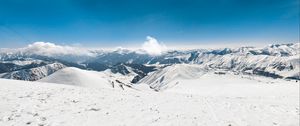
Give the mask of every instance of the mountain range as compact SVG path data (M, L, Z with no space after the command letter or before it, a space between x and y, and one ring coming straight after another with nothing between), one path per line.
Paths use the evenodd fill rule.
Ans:
M50 43L37 42L26 47L14 49L0 49L0 77L10 79L34 81L42 79L58 71L67 67L72 67L81 69L101 72L108 71L112 74L121 74L115 80L122 81L118 78L124 76L127 84L129 85L143 82L149 84L151 88L159 89L176 77L192 78L201 74L212 72L219 74L224 74L228 72L238 75L251 75L267 77L276 79L295 80L300 80L300 55L299 51L300 43L282 44L273 44L261 48L257 47L224 48L218 49L202 49L180 50L168 50L159 55L151 55L142 50L119 49L113 50L86 49L66 46L60 46Z

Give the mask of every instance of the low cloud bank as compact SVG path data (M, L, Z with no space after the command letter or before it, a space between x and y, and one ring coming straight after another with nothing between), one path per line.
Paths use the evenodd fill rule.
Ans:
M87 56L93 56L93 55L89 50L81 48L76 47L66 46L57 45L53 43L45 42L36 42L34 43L29 45L25 48L26 52L48 56L57 55L70 55Z
M35 42L23 48L16 49L15 51L20 51L24 53L34 54L46 56L62 56L66 55L79 56L95 56L99 53L99 49L91 49L78 47L65 45L58 45L53 43L47 42ZM134 51L142 53L147 53L147 54L155 56L160 55L164 52L167 51L167 46L160 42L155 38L147 35L146 40L138 50L133 49L133 50L128 49L124 48L117 48L117 50L124 51L122 50L130 51ZM12 50L11 50L11 51L15 52Z

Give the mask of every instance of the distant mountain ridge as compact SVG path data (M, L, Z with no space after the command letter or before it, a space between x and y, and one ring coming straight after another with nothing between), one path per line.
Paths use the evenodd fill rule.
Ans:
M48 64L43 66L39 66L34 68L24 69L19 70L10 72L8 72L0 74L0 77L3 78L19 80L35 81L43 78L65 67L66 66L60 63L51 63L53 64Z
M39 78L21 77L26 75L26 72L21 72L18 77L12 78L13 74L15 75L21 71L29 71L34 68L40 68L55 63L59 63L61 67L54 68L58 70L65 67L76 67L82 69L101 71L109 69L114 73L119 73L124 75L132 73L135 76L131 83L136 83L149 74L176 64L195 64L200 66L204 71L215 71L222 70L235 72L237 74L250 74L275 78L290 79L300 80L300 62L300 43L284 44L273 44L262 48L248 47L233 48L213 49L174 50L170 50L165 52L160 55L151 55L146 53L141 50L136 50L120 49L113 51L74 49L70 47L66 49L71 52L64 52L62 47L49 44L47 45L39 43L38 46L34 44L28 47L17 49L0 49L0 71L1 75L6 75L0 77L25 80L35 80ZM43 77L49 75L43 73ZM45 49L41 51L39 48ZM48 46L46 47L41 47L39 46Z

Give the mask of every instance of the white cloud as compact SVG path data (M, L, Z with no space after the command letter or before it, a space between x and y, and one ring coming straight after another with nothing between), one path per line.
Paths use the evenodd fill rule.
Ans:
M35 54L47 56L62 56L66 55L81 56L95 56L100 52L96 49L84 48L73 45L74 46L62 45L58 45L53 43L47 42L35 42L31 44L24 48L20 48L22 52L31 54ZM147 36L146 41L143 43L141 53L146 53L150 55L161 55L165 50L166 52L167 48L164 44L159 42L154 38L150 36ZM120 47L116 50L123 53L124 52L129 52L134 50L137 51L139 50L123 48ZM95 52L96 50L96 54Z
M57 45L53 43L45 42L36 42L34 43L29 45L25 48L24 49L26 52L34 54L38 54L47 56L60 55L72 55L87 56L91 56L93 55L89 50L81 48L76 47L66 46Z
M165 50L166 52L167 48L163 43L159 43L156 39L150 36L147 36L146 40L147 39L142 46L142 49L146 51L148 54L153 55L161 55Z

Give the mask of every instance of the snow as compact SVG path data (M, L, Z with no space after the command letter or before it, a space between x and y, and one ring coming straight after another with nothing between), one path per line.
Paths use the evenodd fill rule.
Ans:
M29 69L23 69L16 71L9 72L0 74L0 78L12 79L21 80L35 81L45 77L52 74L53 73L61 69L66 67L66 66L60 63L51 63L53 64L49 64L42 66Z
M262 77L245 76L235 75L228 73L224 75L220 75L212 73L207 73L200 77L195 79L175 79L168 84L167 90L163 90L166 92L170 92L188 94L195 94L203 96L226 96L237 97L235 96L244 97L262 97L260 96L269 97L289 97L293 96L297 98L299 90L299 84L294 81L287 81L280 79L273 79Z
M74 85L78 86L89 87L101 88L106 87L111 87L109 82L106 78L106 76L105 74L101 72L91 71L82 70L77 68L72 67L68 67L58 71L51 75L40 80L38 81L43 82L45 82L63 84Z
M122 82L126 82L130 80L126 78L128 77L127 76L123 76L119 74L114 74L109 71L99 72L95 71L91 71L79 69L74 67L69 67L62 69L40 80L37 81L42 82L54 83L71 85L84 87L97 88L118 88L120 85L115 81L118 79L122 80L120 81ZM114 85L118 85L119 86L114 86Z
M138 82L140 83L144 83L148 84L153 88L158 90L162 88L170 82L175 79L181 78L190 79L196 78L204 74L205 70L198 65L182 64L178 64L170 66L169 66L163 69L158 70L151 73L147 76Z
M272 80L271 84L269 79L262 79L256 78L251 80L247 78L229 74L222 75L210 74L206 74L197 79L189 79L179 78L169 83L179 81L178 85L160 92L131 90L115 90L110 88L102 87L95 88L40 82L31 82L12 80L0 79L0 125L11 126L9 125L20 126L27 125L76 126L89 125L87 126L106 125L141 125L145 126L150 125L207 125L222 126L226 125L239 126L258 126L282 125L299 126L299 83L291 81L277 80ZM74 73L74 68L62 69L66 71L70 70ZM138 86L142 87L143 83Z

